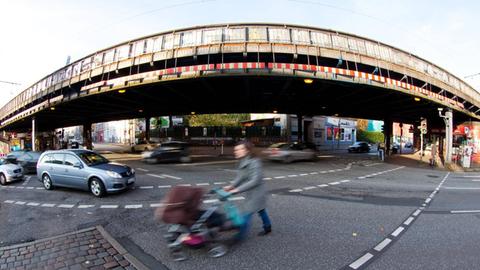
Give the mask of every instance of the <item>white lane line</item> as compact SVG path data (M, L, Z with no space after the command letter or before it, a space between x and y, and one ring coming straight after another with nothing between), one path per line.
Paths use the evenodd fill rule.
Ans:
M386 246L392 242L392 240L388 238L385 239L374 248L374 250L375 250L379 252L385 248Z
M200 186L207 186L211 184L207 183L198 183L195 185Z
M302 176L308 176L310 174L306 173L303 173L298 175Z
M344 183L346 183L352 181L350 180L342 180L339 182Z
M289 175L287 176L293 178L294 177L298 177L298 175Z
M41 187L36 187L35 189L40 190L45 189Z
M209 203L214 203L219 201L216 199L210 199L209 200L205 200L202 202L206 204Z
M187 163L177 164L174 166L192 166L209 165L220 164L231 163L235 163L238 161L236 160L232 160L228 161L216 161L212 162L194 163Z
M153 203L155 204L150 204L151 209L152 208L162 207L165 205L161 203Z
M177 186L182 186L189 187L193 185L190 184L181 184Z
M226 184L226 182L214 182L215 185L221 185Z
M173 179L178 180L182 180L182 178L166 174L162 174L162 176Z
M480 188L474 188L458 187L443 187L444 189L453 190L480 190Z
M305 190L309 190L317 188L318 187L313 186L309 186L309 187L302 188Z
M80 209L84 209L91 208L95 207L95 205L78 205L79 210Z
M105 209L115 209L119 207L118 205L101 205L100 208Z
M471 180L474 182L480 182L480 180Z
M44 207L54 207L55 205L56 204L45 203L39 206Z
M403 224L409 226L407 225L411 225L409 224L415 219L413 217L409 217Z
M160 178L164 179L165 177L160 175L154 174L146 174L146 175L158 178Z
M399 227L391 234L392 236L397 237L404 229L405 228L401 226Z
M323 174L327 173L327 171L320 171L319 173Z
M141 189L153 189L153 186L142 186L138 187Z
M480 178L480 175L469 175L465 176L461 176L461 177L466 178Z
M326 184L319 184L321 185L317 185L317 187L328 187L328 185Z
M328 170L328 172L335 172L335 170Z
M75 206L72 204L60 204L56 206L59 208L72 208Z
M382 164L383 163L374 163L365 165L367 167L374 166Z
M367 177L364 176L360 176L362 177L356 177L359 179L365 179Z
M262 179L264 180L271 180L273 179L269 177L265 177L265 178Z
M141 171L145 172L149 172L149 170L142 168L137 168L135 169Z
M450 211L450 213L454 214L465 213L480 213L480 210L452 210L454 211Z
M431 200L431 198L427 198L425 201L425 203L429 203Z
M25 205L30 206L39 206L40 204L41 203L30 202Z
M159 188L171 188L171 185L161 185L159 186L157 187Z
M27 203L22 201L18 201L14 203L18 205L23 205Z
M354 262L348 266L354 269L358 269L360 267L373 257L374 256L370 253L367 253L361 257Z
M338 185L341 183L339 182L332 182L327 184L331 185Z
M284 176L277 176L273 178L277 179L282 179L287 177Z
M301 189L292 189L294 190L289 190L289 192L300 192L303 190Z
M418 216L419 213L420 215L421 210L417 209L413 214L413 216Z
M20 189L24 189L26 187L20 186L16 186L16 188Z
M238 197L233 197L227 199L230 201L234 201L243 200L246 198L242 196L236 196Z
M31 190L35 188L33 187L26 187L26 189L27 189Z
M10 200L5 200L4 203L7 203L12 204L16 201Z
M317 175L319 173L317 172L311 172L310 175Z
M125 205L124 209L125 208L126 209L136 209L141 208L144 206L141 204L135 204L133 205Z

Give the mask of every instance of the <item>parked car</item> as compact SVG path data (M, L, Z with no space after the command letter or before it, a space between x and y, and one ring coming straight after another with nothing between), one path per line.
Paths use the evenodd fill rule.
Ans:
M348 152L350 153L355 152L359 153L364 152L370 152L370 148L371 146L367 142L359 141L357 142L356 142L352 145L348 147Z
M37 166L37 178L42 182L45 189L50 190L57 186L80 189L90 191L95 197L101 197L108 193L121 191L133 186L136 180L134 169L122 164L113 163L104 157L92 151L87 150L67 149L63 150L46 151L41 156Z
M5 185L10 182L19 181L24 179L23 169L18 165L11 163L7 160L2 158L1 160L0 158L0 185Z
M264 153L269 160L276 161L281 161L285 163L290 163L294 161L301 160L315 160L317 156L317 152L315 150L315 145L308 143L297 143L299 142L289 143L283 142L281 143L277 143L272 145L262 152Z
M35 173L36 171L36 166L39 158L41 154L41 152L31 151L21 150L23 151L15 151L8 154L6 158L10 163L16 164L22 167L25 174Z
M132 153L145 151L152 150L158 147L160 145L157 143L153 143L145 141L140 141L139 143L131 145L131 151Z
M142 158L144 162L151 163L156 163L164 161L176 161L184 163L191 162L189 147L188 143L183 142L179 141L170 141L163 143L158 147L150 151L146 151L142 153Z

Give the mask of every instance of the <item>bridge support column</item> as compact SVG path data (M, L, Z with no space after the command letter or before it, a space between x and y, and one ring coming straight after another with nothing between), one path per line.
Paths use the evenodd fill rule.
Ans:
M91 150L93 149L92 136L92 124L90 123L85 123L83 126L83 137L84 145L87 149Z
M31 137L32 143L31 141L32 145L32 151L36 151L37 150L35 141L36 135L36 130L35 117L32 117L32 133Z
M388 157L390 155L391 151L391 137L392 135L393 121L388 117L384 119L384 128L385 146L385 153Z
M445 132L446 150L445 163L451 163L452 161L452 154L453 134L453 113L451 109L447 109L447 110L443 116L442 114L442 110L443 109L439 108L439 116L443 118L445 125Z
M297 141L299 142L303 142L303 115L297 114Z
M145 139L148 143L150 140L150 121L151 117L145 117Z

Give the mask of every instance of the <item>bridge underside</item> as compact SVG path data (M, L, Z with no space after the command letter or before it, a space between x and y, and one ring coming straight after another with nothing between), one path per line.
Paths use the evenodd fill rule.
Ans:
M40 132L62 127L124 119L141 118L146 116L179 115L194 113L198 114L219 113L270 113L274 111L281 113L309 115L338 115L342 117L349 117L384 120L387 116L394 121L409 123L415 123L422 117L429 119L431 124L443 125L437 111L438 104L425 99L416 102L413 96L398 91L367 85L326 80L316 80L311 84L306 84L302 78L279 76L235 76L225 74L221 76L176 80L127 88L124 94L114 91L90 95L57 105L54 110L45 110L36 114L36 124ZM31 128L31 117L9 125L9 130L25 131ZM454 116L456 123L468 120L466 115L459 113Z

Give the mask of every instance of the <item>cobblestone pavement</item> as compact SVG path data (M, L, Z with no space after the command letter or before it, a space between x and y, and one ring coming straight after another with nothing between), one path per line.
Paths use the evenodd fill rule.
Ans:
M118 243L105 232L103 228L98 226L93 228L86 229L71 233L27 243L12 246L0 247L0 269L3 270L52 269L72 270L77 269L90 269L88 270L113 269L117 270L124 269L137 269L125 258L126 252Z

